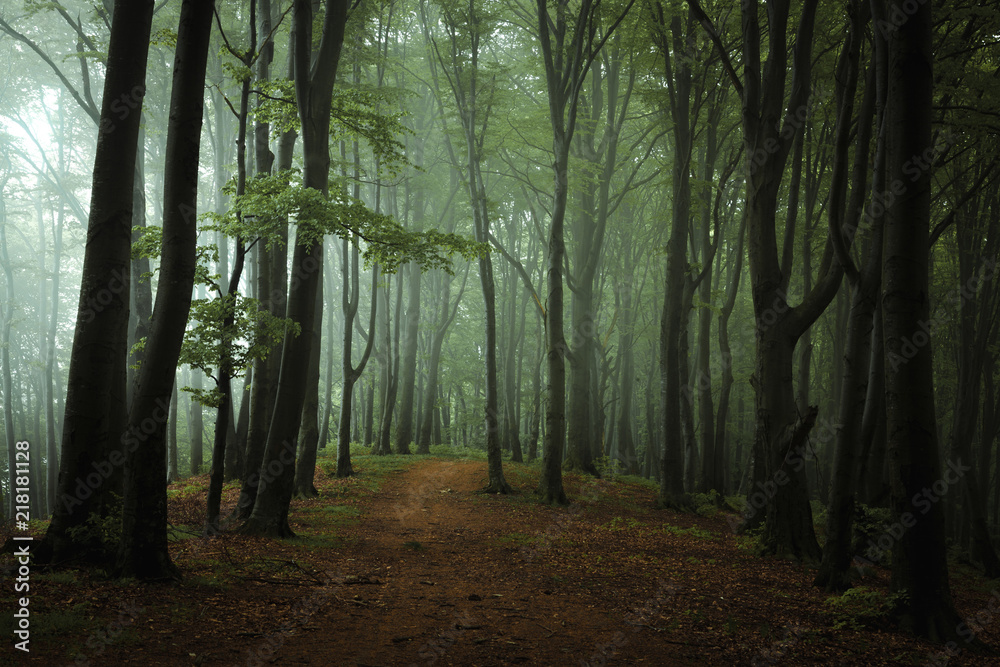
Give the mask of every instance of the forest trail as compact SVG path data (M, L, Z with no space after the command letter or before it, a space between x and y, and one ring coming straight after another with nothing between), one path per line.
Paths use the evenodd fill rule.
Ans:
M0 650L0 664L79 665L240 665L431 666L582 665L925 664L935 647L902 634L876 617L866 617L878 604L835 609L812 583L813 571L783 560L758 558L729 530L726 515L702 516L655 509L655 488L646 483L600 480L569 473L563 477L572 505L555 509L536 502L537 468L505 462L505 474L516 492L507 496L485 495L486 461L444 458L356 456L357 476L343 480L331 476L331 462L322 460L315 479L320 498L293 501L290 522L299 537L290 541L264 540L228 534L214 540L187 535L171 543L171 553L186 578L178 587L109 581L85 572L32 573L34 639L30 656L13 656L9 645ZM195 527L204 513L203 476L172 486L171 523ZM973 616L990 595L971 579L953 590L960 610ZM880 600L888 579L881 569L865 582ZM947 664L991 664L989 659L965 654ZM981 636L993 644L998 629L987 623ZM237 490L229 489L225 501L232 507Z
M620 664L698 664L696 653L664 661L653 654L643 655L642 644L633 645L634 658L623 662L623 650L630 642L633 628L616 619L603 598L599 577L585 586L571 586L538 563L576 519L578 511L542 509L558 516L538 529L539 540L527 528L538 521L531 509L503 498L480 493L488 480L485 461L421 461L394 474L362 514L357 551L365 556L363 570L336 576L355 608L324 607L313 622L324 627L353 626L353 631L344 639L287 641L281 652L287 664L402 665L576 665L618 657ZM516 496L531 495L523 489ZM615 646L615 632L622 634Z

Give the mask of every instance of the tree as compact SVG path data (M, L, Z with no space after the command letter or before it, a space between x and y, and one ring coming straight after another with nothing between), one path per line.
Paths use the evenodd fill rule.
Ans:
M794 42L789 49L790 2L782 0L768 4L766 59L762 62L762 31L757 1L743 3L742 44L743 78L739 76L717 30L696 0L687 0L697 20L702 23L720 55L725 71L742 102L742 124L747 173L745 208L748 216L748 253L754 314L756 321L756 368L751 382L755 391L754 481L775 485L775 493L766 506L764 545L769 553L786 553L805 560L819 560L821 553L812 524L803 453L819 411L815 405L798 414L791 381L795 343L820 315L838 291L844 268L835 258L833 245L845 227L845 219L831 214L830 230L816 284L797 306L789 305L787 293L791 272L793 226L786 226L784 248L789 250L779 255L777 225L778 198L790 151L810 107L811 55L817 2L809 0L803 4L793 36ZM789 51L792 55L791 81L786 84Z
M121 448L124 425L119 408L125 397L125 362L127 351L128 299L133 186L141 114L134 112L142 102L153 7L152 0L115 1L95 158L86 250L69 373L60 460L59 489L51 523L35 553L36 562L58 562L77 557L99 560L106 555L97 535L72 531L83 526L92 514L105 514L111 490L105 484L106 475L125 462Z
M630 1L602 35L597 34L599 3L584 0L574 14L567 0L556 0L554 17L550 11L548 0L536 0L537 35L542 55L548 98L554 157L552 167L554 180L553 203L550 215L546 280L548 293L546 307L546 365L548 377L543 468L539 489L546 504L567 504L562 482L561 468L566 436L565 356L570 351L564 336L563 268L565 257L564 229L569 185L569 156L578 117L580 95L591 66L604 44L625 17L635 1Z
M205 78L214 1L183 0L175 56L165 161L163 241L160 274L145 356L130 409L126 443L122 538L116 569L119 574L149 580L179 578L167 549L166 436L170 398L188 316L195 276L197 236L196 217L198 171Z
M929 169L913 173L911 158L930 148L933 80L932 28L932 2L920 4L888 37L887 113L887 181L893 192L903 188L886 212L881 295L885 357L886 412L891 473L893 511L906 528L893 549L891 590L903 596L895 611L902 628L937 642L957 640L961 619L953 606L948 579L943 510L941 503L932 502L922 495L944 475L939 457L933 389L932 347L930 342L912 351L903 346L929 317L929 249L931 178Z
M839 429L836 435L833 478L828 507L827 538L823 551L823 558L816 583L831 591L845 589L849 584L847 575L852 558L854 501L859 468L857 462L860 445L871 437L864 433L862 418L868 403L877 400L870 378L872 337L880 282L882 247L882 216L869 216L874 221L865 262L859 271L847 251L840 252L839 260L845 267L851 291L851 302L840 390ZM876 101L876 83L885 76L885 40L877 31L874 61L869 70L858 128L858 143L854 167L855 181L847 211L856 210L861 204L871 130L871 118L874 108L884 110L884 90L880 91ZM836 131L834 183L842 183L845 177L841 170L846 154L850 121L839 111ZM876 171L872 189L873 193L882 193L885 183L884 113L879 113L880 143L876 153ZM855 6L848 38L850 42L859 41L867 15L862 6ZM850 77L858 77L858 67L842 57L842 70ZM833 193L831 214L835 213L840 204ZM841 96L845 104L851 103L846 96ZM855 61L858 56L856 51L852 57Z
M336 77L348 14L348 0L330 0L326 2L319 47L314 57L312 49L313 6L307 0L294 0L292 33L294 42L295 94L300 117L304 154L303 186L327 196L329 174L329 131L334 81ZM261 469L264 473L251 514L240 530L245 533L278 537L293 536L286 518L293 488L295 454L305 388L303 382L309 364L312 341L310 335L294 338L287 332L283 345L277 394ZM292 262L294 275L288 298L287 315L307 332L313 330L323 254L322 232L306 228L300 220ZM268 472L272 466L279 472L275 475Z
M4 191L11 176L11 162L6 154L2 180L0 184L0 257L2 261L5 280L5 307L2 314L2 334L0 334L0 364L2 364L2 389L4 400L4 408L3 412L5 432L5 443L8 454L8 470L14 471L16 466L14 461L15 439L13 409L14 405L10 353L11 330L15 304L13 270L8 252L7 235L7 206ZM6 507L0 489L0 519L4 518ZM13 479L13 472L9 474Z
M448 39L444 54L435 42L434 48L443 73L449 82L455 102L466 145L465 175L469 190L476 240L480 243L487 244L490 233L490 220L485 181L482 174L483 149L495 94L495 78L491 81L482 81L479 63L481 38L488 35L491 18L471 0L467 6L442 5L442 15ZM485 308L485 406L484 410L489 477L485 491L492 493L509 493L511 489L503 474L499 432L499 413L497 363L496 291L492 259L488 252L479 257L479 272Z

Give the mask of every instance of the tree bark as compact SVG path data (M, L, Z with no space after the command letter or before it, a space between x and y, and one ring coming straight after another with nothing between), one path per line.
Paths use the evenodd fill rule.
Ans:
M403 334L404 342L402 353L400 383L402 392L400 397L399 416L395 436L397 453L410 454L410 444L414 441L413 423L418 343L418 330L420 318L420 295L421 269L417 263L411 262L408 266L407 301L404 330ZM421 202L422 207L422 197L418 197Z
M140 370L127 430L122 535L116 570L119 576L131 576L145 580L177 579L180 575L167 550L167 513L165 436L174 376L189 312L195 273L197 236L196 216L198 172L205 78L214 2L186 0L182 3L174 65L165 161L163 238L160 274L144 362ZM147 427L151 422L154 426L152 434Z
M315 59L316 67L311 66L313 8L310 0L295 0L293 7L293 25L296 99L300 117L304 152L303 185L327 194L330 161L329 150L329 131L333 87L338 68L349 4L346 0L330 0L326 3L322 36ZM287 520L293 485L295 454L305 390L303 381L309 365L312 339L308 334L296 338L286 332L282 350L281 365L274 411L266 441L262 478L251 515L239 530L245 534L274 537L290 537L294 535ZM316 296L319 286L323 256L322 239L310 241L300 228L293 253L294 279L289 290L287 316L300 324L303 332L311 332L316 315Z
M70 531L83 525L92 513L102 514L109 503L109 493L119 490L107 485L97 467L111 471L122 465L120 403L125 397L131 228L135 164L137 158L140 114L135 112L143 97L153 3L149 1L123 2L115 2L91 194L91 204L81 289L69 373L61 446L58 498L53 517L42 543L35 548L35 562L55 562L81 557L103 561L106 555L96 539L75 540ZM112 103L127 100L132 106L123 119L112 110ZM86 481L89 475L98 483L91 485Z
M322 318L316 317L313 331L308 333L314 338L311 345L311 357L306 378L306 394L302 409L302 425L300 430L298 458L296 464L293 495L297 498L304 499L316 497L320 495L313 482L315 474L319 436L319 359L321 348ZM317 312L322 313L323 290L321 278L320 287L317 291ZM302 335L308 335L304 331Z
M907 528L893 547L891 590L905 596L894 611L903 629L938 642L957 641L960 618L953 605L948 578L943 507L939 502L931 502L924 493L945 478L939 458L933 389L932 347L930 343L911 350L905 347L929 316L929 239L931 175L927 169L914 176L906 172L908 161L931 146L931 111L933 86L932 5L929 1L918 6L889 38L887 117L888 128L887 181L907 184L886 213L885 242L882 270L882 311L885 343L886 407L894 516Z

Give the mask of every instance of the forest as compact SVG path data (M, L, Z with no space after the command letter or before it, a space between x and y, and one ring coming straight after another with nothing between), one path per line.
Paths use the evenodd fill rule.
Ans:
M238 0L14 0L0 6L0 385L5 456L0 456L0 528L4 649L14 664L797 664L991 664L1000 645L1000 153L1000 11L979 0Z

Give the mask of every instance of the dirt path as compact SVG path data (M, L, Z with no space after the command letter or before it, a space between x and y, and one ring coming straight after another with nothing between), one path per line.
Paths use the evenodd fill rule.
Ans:
M336 587L338 598L352 600L348 605L325 605L309 622L318 629L287 640L281 650L281 664L408 665L457 665L576 664L600 655L599 642L612 640L615 632L631 630L605 613L598 595L563 585L533 561L543 547L512 543L507 535L512 526L529 535L536 518L501 499L477 493L485 485L486 465L480 462L426 461L407 469L388 485L362 516L362 536L355 550L356 560L340 566L361 565L360 574L346 575L346 581ZM335 628L351 629L338 634Z
M876 617L866 620L873 603L836 609L812 582L812 571L781 559L755 557L728 529L725 516L708 517L655 510L652 487L565 475L564 482L574 504L561 508L540 506L531 493L539 471L511 464L504 470L516 493L499 497L478 492L486 483L486 462L428 458L405 460L377 486L371 469L346 481L317 470L318 499L293 502L290 522L300 540L260 540L227 533L218 539L190 538L171 543L171 552L186 578L180 586L154 586L110 581L83 571L32 574L33 645L30 656L0 646L0 664L177 666L210 665L432 666L581 665L927 664L935 646L912 639ZM981 579L952 576L959 611L976 618L990 597ZM197 525L203 515L204 493L195 488L170 500L173 525ZM888 571L880 568L863 581L877 596L887 589ZM1000 642L1000 623L983 623L979 636L989 643ZM948 665L991 664L990 659L964 653ZM0 604L13 605L10 595L0 592ZM383 465L368 456L362 465ZM235 503L235 488L225 499Z

